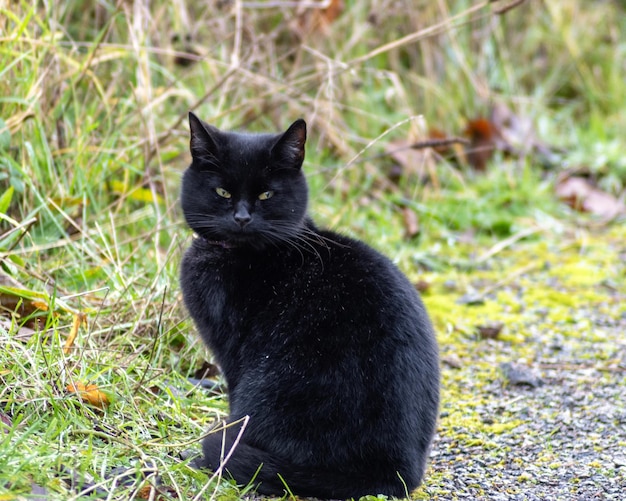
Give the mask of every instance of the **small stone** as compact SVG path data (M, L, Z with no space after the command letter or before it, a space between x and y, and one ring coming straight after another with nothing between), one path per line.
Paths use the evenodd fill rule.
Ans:
M448 291L455 291L457 288L457 282L453 280L447 280L443 283L443 287Z
M544 384L539 376L531 368L509 362L504 363L500 364L500 368L506 380L512 385L525 385L533 387L538 387Z
M626 457L619 457L619 456L613 458L613 461L616 467L626 467Z
M453 354L452 354L441 357L441 361L442 363L454 369L460 369L463 365L460 359L457 355Z
M485 300L482 294L476 292L470 293L465 294L456 301L459 304L471 306L480 305L484 304Z

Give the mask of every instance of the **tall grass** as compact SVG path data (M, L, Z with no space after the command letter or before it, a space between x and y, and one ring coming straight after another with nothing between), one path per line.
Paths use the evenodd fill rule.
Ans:
M623 191L626 173L623 157L626 93L624 86L625 15L618 2L528 2L500 15L501 2L345 0L341 14L320 8L285 1L145 2L71 0L67 2L8 1L0 4L0 305L0 415L12 423L0 430L0 490L29 494L41 487L63 500L84 490L123 500L143 481L114 469L133 466L153 480L157 472L180 498L198 493L206 477L189 469L177 454L196 438L227 410L224 400L194 388L185 380L206 358L182 309L177 284L177 263L189 236L182 224L177 202L180 174L188 162L186 112L191 108L218 127L278 131L302 115L310 125L306 167L312 187L312 210L322 222L362 236L402 260L413 271L418 254L432 263L437 245L473 228L489 237L509 235L540 211L561 215L550 193L550 181L532 156L499 161L485 176L469 172L452 154L443 158L429 150L395 182L388 179L395 164L384 148L392 141L420 141L436 128L451 136L462 134L468 119L487 115L494 104L505 103L517 116L530 117L541 140L560 149L560 165L589 166L613 192ZM105 411L91 407L66 388L77 382L94 383L114 401ZM417 212L422 231L420 255L415 241L404 242L403 206ZM215 493L238 495L223 482Z

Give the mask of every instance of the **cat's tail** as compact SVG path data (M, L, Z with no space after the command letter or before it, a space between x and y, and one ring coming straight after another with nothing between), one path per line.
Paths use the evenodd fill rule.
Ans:
M221 467L225 477L231 477L240 485L253 484L257 492L264 495L282 496L286 492L305 497L313 497L329 499L342 499L357 498L369 494L376 495L381 494L402 498L407 497L409 492L415 488L421 479L417 478L403 478L394 470L386 474L379 468L374 467L358 472L341 469L322 469L318 467L311 467L294 465L275 455L246 443L243 438L234 433L215 432L206 437L203 443L204 458L196 461L196 466L216 471Z

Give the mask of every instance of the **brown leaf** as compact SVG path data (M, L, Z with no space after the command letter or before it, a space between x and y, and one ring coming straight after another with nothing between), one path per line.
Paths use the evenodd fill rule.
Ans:
M552 148L545 143L538 139L534 126L530 117L514 113L510 108L503 103L499 102L494 105L490 117L491 122L499 133L499 137L496 138L496 148L517 156L535 152L544 157L552 157L553 153Z
M578 211L591 213L606 221L611 220L622 214L626 214L626 207L623 201L619 200L610 194L603 191L597 188L586 178L575 176L569 176L557 181L555 191L558 198L566 203L571 207Z
M153 491L153 487L150 485L144 485L136 491L137 498L140 499L150 499L150 497Z
M470 144L465 151L468 163L476 170L480 171L484 171L488 162L493 155L496 144L496 140L500 135L495 125L489 119L482 117L467 121L468 122L464 132L470 139Z
M69 335L65 343L63 350L64 354L68 354L72 347L79 330L80 325L86 325L87 319L86 315L82 313L78 313L73 316L73 322L71 330Z
M178 498L177 491L173 487L166 485L162 485L154 486L150 485L146 485L136 490L136 495L138 499L154 499L157 501L163 501L167 499Z
M397 184L403 178L411 174L418 173L424 165L426 161L426 153L420 150L412 149L412 142L402 139L401 140L391 141L385 145L385 152L396 163L387 175L391 181Z
M503 323L499 322L494 323L481 325L476 327L478 333L481 339L498 339L499 336L503 328Z
M67 385L66 389L72 393L76 393L85 401L91 405L103 409L110 405L110 401L107 395L98 389L97 385L92 384L86 385L79 382L77 383L72 383Z
M389 179L397 184L401 178L415 173L419 178L425 179L425 170L429 170L429 162L441 157L461 163L465 161L464 145L471 144L467 139L448 135L441 130L433 128L428 133L428 138L416 140L411 138L392 141L388 142L385 147L385 154L395 161L395 165L388 174Z
M0 327L8 332L13 329L14 333L14 339L20 341L25 342L29 341L31 337L35 335L38 331L24 325L20 326L14 323L11 319L7 318L0 317Z
M419 235L420 231L419 221L416 212L408 207L403 207L402 212L404 221L405 231L405 239L411 239Z
M30 291L10 276L0 272L0 312L6 314L11 312L15 315L9 315L17 318L19 325L24 325L33 330L38 330L40 326L39 316L48 310L48 304L42 299L35 297L33 291ZM25 323L21 320L26 318L30 318Z
M418 280L414 285L416 290L421 293L423 293L430 289L430 283L424 280Z
M328 33L330 29L330 25L342 14L344 8L344 4L343 0L330 0L328 7L323 9L306 7L299 10L296 26L297 33L302 37L317 31Z
M324 9L320 10L320 16L323 22L329 24L333 22L340 16L343 11L344 6L343 4L343 0L331 0L328 7Z
M0 271L0 285L8 287L17 288L22 288L23 286L16 280L9 275Z

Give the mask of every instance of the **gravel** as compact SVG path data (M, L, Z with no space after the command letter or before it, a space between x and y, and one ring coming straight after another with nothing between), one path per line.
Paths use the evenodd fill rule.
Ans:
M429 477L417 494L420 499L446 499L550 501L564 500L626 500L626 357L626 316L619 310L624 298L615 295L607 313L600 315L595 307L577 312L577 316L586 320L583 325L560 326L557 332L551 332L549 325L538 329L526 342L524 353L533 353L529 359L518 360L519 346L496 340L476 340L462 363L443 364L444 384L456 384L470 402L473 398L477 404L467 406L471 411L467 422L462 419L450 420L458 413L454 401L444 402L440 431L433 448ZM487 359L500 367L495 376L479 374ZM454 347L442 347L442 359L454 359ZM452 421L459 422L458 426L449 427ZM563 335L569 328L574 335Z

